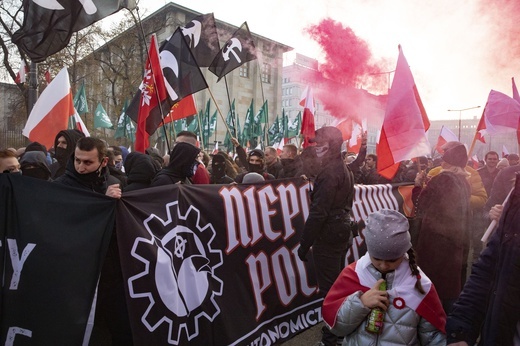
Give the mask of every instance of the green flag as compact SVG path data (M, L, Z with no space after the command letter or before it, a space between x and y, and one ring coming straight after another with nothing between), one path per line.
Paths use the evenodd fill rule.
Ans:
M284 109L282 109L282 115L279 132L281 133L281 137L284 138L289 138L288 131L289 133L288 122L288 118L286 114Z
M288 124L287 138L296 137L298 136L300 132L301 122L301 111L300 111L297 116L293 119L293 121Z
M186 118L181 118L183 119L175 120L174 123L174 127L175 133L178 133L186 129Z
M85 90L85 86L83 83L80 88L74 97L73 102L75 108L79 115L82 115L89 112L86 96Z
M209 117L210 111L210 100L208 99L204 116L203 127L203 132L204 140L206 144L208 143L211 136L214 132L216 127L217 116L217 112L215 109L215 111L211 117L212 118Z
M262 124L265 124L267 120L268 116L268 106L267 99L257 113L254 118L252 129L252 137L263 136L264 134L263 128Z
M279 121L279 117L277 116L275 121L273 122L268 131L269 143L269 145L273 145L276 141L276 140L279 136L280 130Z
M244 124L242 131L242 133L239 139L242 146L246 146L247 145L247 141L251 139L254 120L254 110L253 106L254 104L253 99L252 99L249 107L246 113Z
M94 129L99 128L104 128L113 129L113 126L109 117L107 113L100 102L99 102L96 109L94 116Z
M235 135L235 131L234 120L233 120L235 113L235 101L234 99L231 105L231 108L226 118L226 123L229 129L233 135ZM226 131L226 136L224 141L224 145L227 149L228 151L232 151L234 147L231 141L231 136L230 138L229 132Z
M198 133L199 126L197 117L198 115L192 115L194 116L187 117L186 120L187 130L196 134ZM201 112L202 114L202 109L199 113L199 115L199 117Z
M132 143L135 142L135 136L136 130L130 118L126 115L126 110L128 106L128 100L125 100L121 114L118 120L117 126L114 138L128 138Z

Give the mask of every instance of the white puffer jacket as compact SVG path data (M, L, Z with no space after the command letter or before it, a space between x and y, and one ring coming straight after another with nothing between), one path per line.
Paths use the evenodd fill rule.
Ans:
M415 310L407 306L400 309L396 308L393 303L396 297L392 295L392 286L395 276L395 272L387 274L386 278L387 284L387 289L389 293L390 304L385 314L384 322L384 326L381 334L373 334L366 331L365 326L367 317L370 313L371 309L364 306L360 299L363 292L358 291L348 296L342 304L337 314L335 324L332 330L336 335L345 336L342 346L357 345L355 346L383 345L446 345L446 338L444 334L430 323L419 315ZM366 268L376 281L381 278L381 273L370 263ZM408 260L404 259L399 268L406 271L402 266L408 267ZM411 274L409 267L407 272Z

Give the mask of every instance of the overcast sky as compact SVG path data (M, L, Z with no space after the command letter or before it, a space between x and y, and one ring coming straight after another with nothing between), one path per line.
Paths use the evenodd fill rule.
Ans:
M520 77L520 46L515 14L519 12L520 2L508 0L489 2L493 6L488 8L484 0L440 0L430 1L400 0L283 0L267 0L255 2L232 0L177 0L178 4L202 13L213 12L216 18L237 26L247 21L251 31L294 48L296 52L321 60L323 56L319 45L303 30L313 24L318 24L323 18L330 18L352 29L357 36L367 42L375 60L387 60L393 71L398 55L398 44L402 46L427 112L430 119L458 118L460 112L447 112L448 109L462 109L477 106L482 108L462 112L462 118L480 117L491 89L511 95L511 77ZM154 0L141 5L141 15L150 14L169 2Z

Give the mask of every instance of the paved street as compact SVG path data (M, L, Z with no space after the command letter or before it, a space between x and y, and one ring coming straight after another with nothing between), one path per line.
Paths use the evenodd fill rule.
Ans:
M321 329L324 323L322 322L318 324L299 334L290 340L280 344L284 346L313 346L317 344L321 339Z

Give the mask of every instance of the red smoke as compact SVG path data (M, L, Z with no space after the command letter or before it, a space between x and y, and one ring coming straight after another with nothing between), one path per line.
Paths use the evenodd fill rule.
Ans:
M325 61L320 66L318 75L308 75L314 83L320 85L315 90L315 96L329 113L335 117L341 119L351 118L360 123L362 118L381 117L381 105L374 101L375 97L371 97L363 88L368 89L375 94L387 93L388 86L388 74L382 73L390 70L388 63L383 61L377 62L372 55L368 44L356 35L353 30L327 17L318 24L308 27L306 31L321 47L325 56ZM380 111L374 113L374 107Z
M517 60L520 55L520 27L518 24L518 18L520 18L520 2L517 0L497 0L493 1L481 0L478 7L480 20L489 22L492 37L481 49L487 49L492 56L490 60L493 62L493 68L512 67L512 62Z

